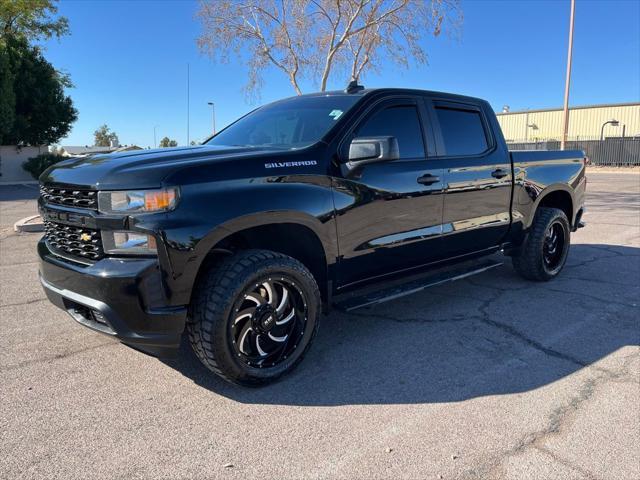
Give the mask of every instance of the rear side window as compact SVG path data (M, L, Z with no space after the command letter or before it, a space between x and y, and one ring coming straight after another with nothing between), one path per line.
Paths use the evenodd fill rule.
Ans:
M394 106L385 108L375 113L362 124L358 130L357 137L380 136L395 136L398 142L400 158L404 159L413 158L425 158L425 152L422 134L417 108L412 105L405 106Z
M473 110L467 110L442 107L436 106L436 111L446 149L446 156L459 156L480 154L488 149L488 143L480 112Z

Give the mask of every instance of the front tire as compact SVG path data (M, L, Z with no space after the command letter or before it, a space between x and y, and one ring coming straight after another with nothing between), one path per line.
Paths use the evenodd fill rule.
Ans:
M519 252L513 256L512 261L515 270L524 278L535 281L548 281L559 275L566 262L570 246L570 228L568 219L562 210L555 208L540 207L537 211L529 233Z
M318 287L312 274L297 260L282 254L265 250L247 250L231 256L212 266L203 274L194 291L187 328L192 347L196 355L205 366L229 382L249 386L257 386L271 382L294 369L308 350L319 326L320 296Z

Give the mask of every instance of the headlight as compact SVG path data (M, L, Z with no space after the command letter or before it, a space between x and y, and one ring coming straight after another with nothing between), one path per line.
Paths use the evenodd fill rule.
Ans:
M102 242L105 253L110 254L156 254L157 250L155 237L154 236L138 232L122 231L102 231Z
M169 188L150 190L114 191L102 191L98 193L98 208L101 213L143 213L173 210L177 204L178 196L178 189L174 187Z

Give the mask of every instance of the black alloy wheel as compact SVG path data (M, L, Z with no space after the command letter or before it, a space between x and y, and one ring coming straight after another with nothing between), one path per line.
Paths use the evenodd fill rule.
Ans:
M540 207L536 213L531 226L525 240L519 249L515 251L512 257L513 266L520 275L527 279L537 281L548 281L558 276L566 262L570 247L570 224L565 212L560 209L548 207Z
M546 232L543 247L543 259L545 266L548 271L554 271L559 265L564 253L565 239L564 229L562 225L559 221L554 221L549 227Z
M307 301L303 292L292 279L282 276L270 277L257 282L242 293L236 304L230 328L230 337L234 351L243 362L252 367L263 368L273 367L285 360L295 351L307 325Z
M307 352L318 329L321 306L320 292L314 277L305 266L295 259L280 253L266 250L245 250L206 266L196 286L190 307L187 325L190 342L196 355L205 366L229 382L249 386L257 386L272 382L295 368Z

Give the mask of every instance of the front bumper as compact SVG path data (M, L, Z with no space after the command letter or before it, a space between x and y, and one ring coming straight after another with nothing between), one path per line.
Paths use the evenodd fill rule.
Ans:
M40 261L40 279L49 300L60 308L66 311L78 322L92 329L117 338L124 343L136 349L155 356L172 357L177 353L185 323L187 310L186 306L169 306L166 301L161 272L156 258L105 258L89 266L80 265L65 260L53 254L43 239L37 244Z

